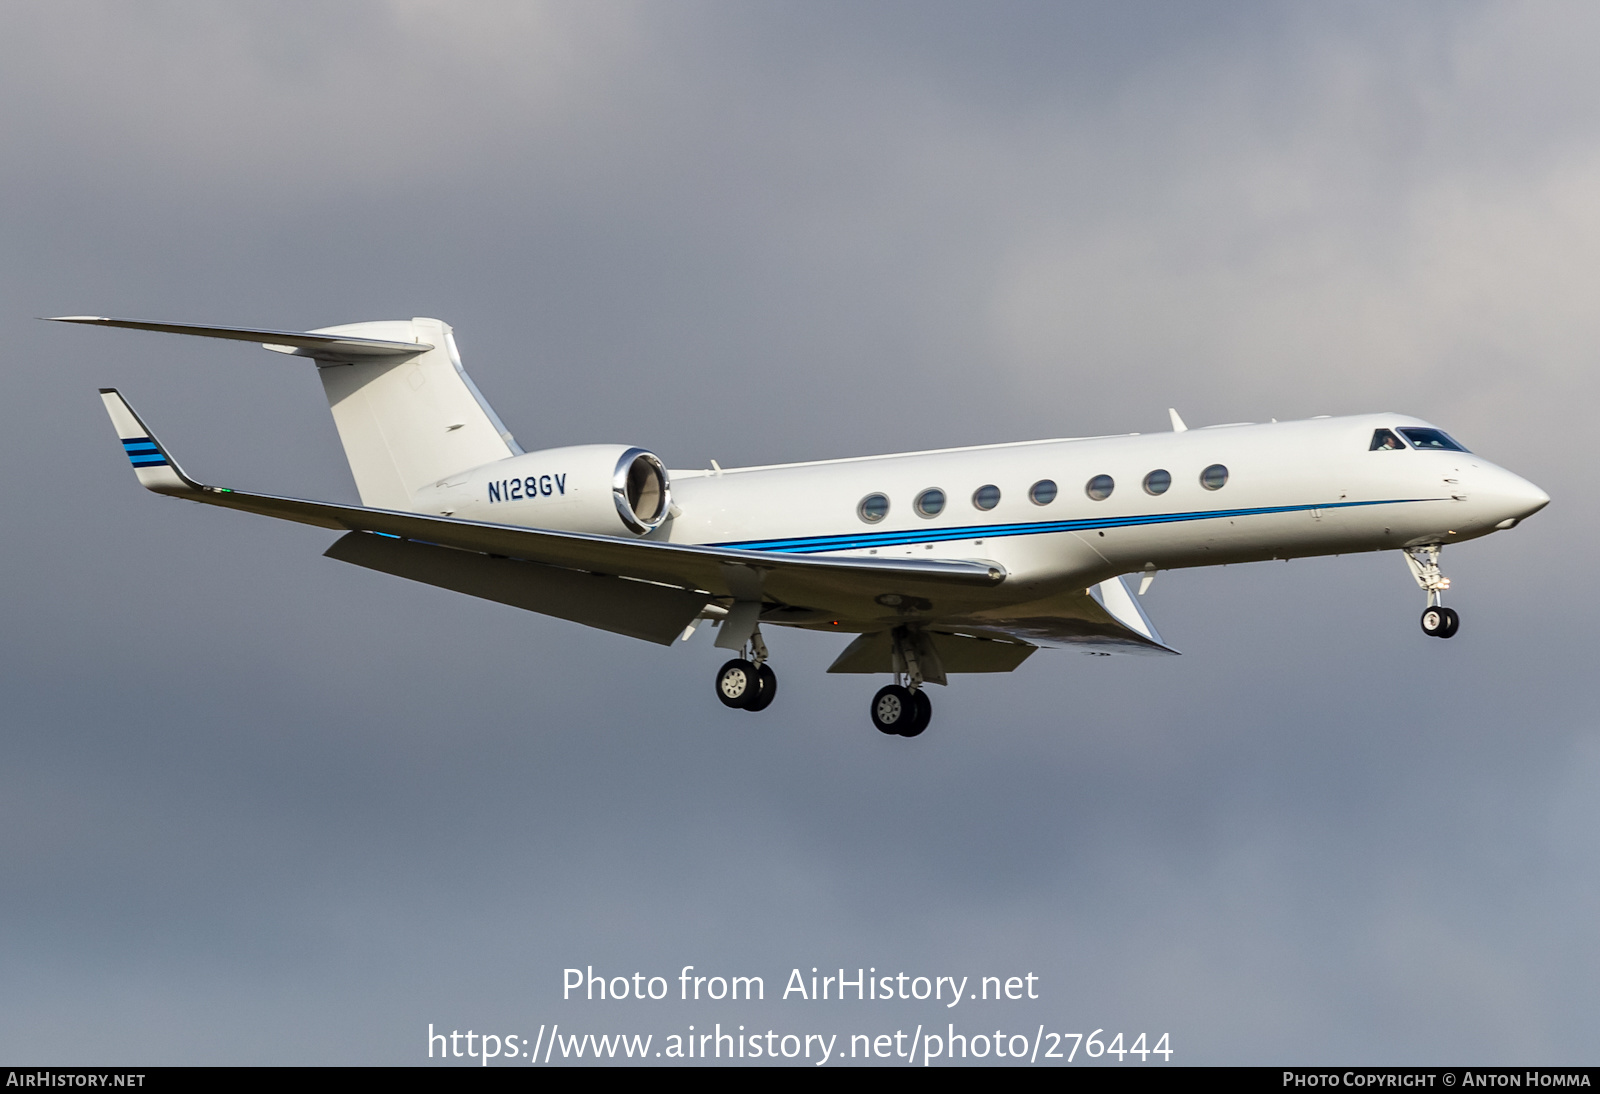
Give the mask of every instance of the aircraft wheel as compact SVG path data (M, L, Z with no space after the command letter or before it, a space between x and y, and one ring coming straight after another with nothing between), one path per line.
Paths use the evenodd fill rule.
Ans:
M891 684L879 690L872 701L871 716L874 726L881 732L888 735L900 735L915 722L916 700L911 690L898 684Z
M733 659L724 664L717 673L716 688L718 699L727 707L738 709L751 709L751 703L760 697L759 671L753 663L743 659Z
M1453 609L1441 606L1427 608L1421 616L1421 626L1424 632L1430 636L1442 638L1452 637L1459 629L1459 614Z
M776 674L769 664L763 663L757 670L757 680L758 688L755 696L744 708L752 712L764 710L771 704L775 697L777 688Z
M931 700L925 690L919 689L913 693L913 702L912 721L900 732L901 736L909 738L916 737L924 731L931 721L932 709Z

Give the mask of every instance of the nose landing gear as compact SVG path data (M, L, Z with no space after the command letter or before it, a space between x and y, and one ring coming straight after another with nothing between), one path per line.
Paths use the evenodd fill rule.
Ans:
M1441 574L1438 563L1441 548L1438 544L1405 549L1406 560L1416 581L1427 593L1427 606L1421 616L1421 626L1424 633L1432 637L1449 638L1456 634L1460 625L1459 613L1442 605L1442 593L1450 587L1450 580Z
M1431 606L1422 613L1421 626L1425 634L1436 637L1448 638L1454 635L1459 627L1459 615L1455 610L1441 606Z
M767 663L769 653L758 630L752 636L748 646L749 658L742 656L726 662L718 671L716 678L717 698L727 707L755 712L766 709L775 698L777 687L775 671Z

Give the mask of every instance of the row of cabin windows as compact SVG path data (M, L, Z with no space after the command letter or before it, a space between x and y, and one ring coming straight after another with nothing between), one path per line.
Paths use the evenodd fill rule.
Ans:
M929 488L918 494L913 503L913 511L919 516L926 518L938 517L949 503L945 491L939 488ZM884 519L890 511L890 500L884 493L872 493L863 498L858 507L858 516L867 523L876 523ZM1034 483L1026 494L1032 503L1039 506L1050 505L1058 496L1058 486L1053 480L1043 479ZM999 486L988 484L978 488L971 496L972 506L981 511L990 511L998 506L1002 496ZM1102 501L1112 496L1116 482L1111 476L1102 474L1090 478L1085 485L1085 493L1091 500ZM1172 485L1172 476L1166 469L1156 469L1147 474L1142 481L1143 490L1154 497L1164 494ZM1209 491L1219 490L1228 482L1229 472L1225 465L1213 464L1204 469L1199 476L1200 485Z

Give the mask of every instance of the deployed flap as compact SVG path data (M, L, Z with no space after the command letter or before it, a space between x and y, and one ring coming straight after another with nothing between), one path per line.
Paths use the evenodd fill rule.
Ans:
M1038 648L1029 643L957 633L923 631L923 640L933 644L944 673L1011 672ZM827 671L831 673L879 674L897 671L890 631L859 635L835 660Z
M346 361L353 358L413 355L433 349L431 344L364 337L330 332L300 332L215 326L184 325L90 316L51 317L49 321L139 330L259 343L268 348L319 359Z
M503 558L353 531L335 542L324 555L374 570L663 645L671 644L707 604L709 596L655 584L601 576L514 559Z

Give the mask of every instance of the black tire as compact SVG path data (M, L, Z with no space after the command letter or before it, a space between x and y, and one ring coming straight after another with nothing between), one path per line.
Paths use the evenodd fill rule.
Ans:
M758 690L754 698L744 709L754 712L766 709L774 700L777 689L776 674L769 664L763 663L757 671Z
M736 709L749 709L751 703L760 697L759 673L755 665L747 660L736 658L725 663L718 671L716 678L716 690L718 698L725 706Z
M1430 636L1447 639L1455 635L1460 627L1460 615L1453 609L1441 606L1427 608L1421 616L1421 626L1424 632Z
M873 724L881 732L887 735L901 735L903 729L911 725L915 718L915 699L909 688L896 684L891 684L879 690L873 698L870 710Z
M928 726L931 720L932 710L931 700L925 690L919 689L913 693L913 717L911 723L904 729L900 731L900 735L907 738L915 737L921 734Z

